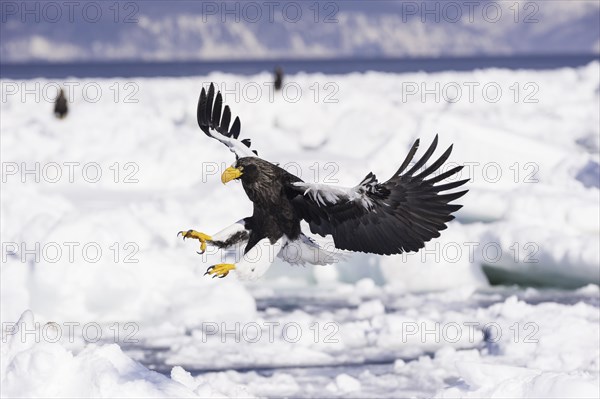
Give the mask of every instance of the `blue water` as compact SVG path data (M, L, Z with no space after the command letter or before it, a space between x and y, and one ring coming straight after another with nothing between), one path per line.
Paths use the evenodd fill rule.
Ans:
M600 60L599 55L571 55L549 56L476 57L444 58L370 59L299 60L220 61L194 62L112 62L76 63L0 64L0 77L14 79L29 79L41 77L49 78L142 77L169 77L205 75L215 71L248 75L267 71L271 72L277 65L282 66L286 73L309 72L309 73L342 74L370 71L391 72L433 72L453 70L460 71L494 67L512 69L552 69L564 67L575 67L585 65L594 60Z

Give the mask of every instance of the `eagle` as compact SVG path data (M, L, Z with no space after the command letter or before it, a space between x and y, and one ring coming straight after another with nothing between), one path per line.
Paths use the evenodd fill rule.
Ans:
M278 65L275 69L274 74L275 74L274 85L275 90L281 90L281 89L283 85L283 69L279 66Z
M60 89L59 94L56 99L55 102L54 110L54 114L57 118L62 119L66 116L67 112L68 112L67 99L64 93L63 89Z
M222 96L211 83L208 92L202 87L197 108L197 120L200 128L207 136L224 144L235 154L237 160L222 173L221 180L224 184L234 180L240 181L253 206L252 216L242 219L212 236L192 229L181 231L177 234L200 242L200 255L211 245L221 249L243 248L243 255L236 264L224 263L210 266L204 275L222 278L234 269L241 278L254 279L265 273L274 258L270 258L266 265L256 260L266 248L272 254L292 264L307 264L322 265L334 263L339 259L340 250L386 255L415 252L424 247L425 243L438 237L462 206L451 202L463 196L468 190L447 192L465 184L469 179L453 181L446 180L462 171L463 166L456 166L442 173L435 174L450 156L452 145L435 161L427 165L437 147L438 139L437 135L425 153L413 164L413 160L419 147L419 139L415 141L401 165L389 180L382 183L371 172L355 186L347 188L306 182L275 164L261 158L251 146L251 139L240 139L241 123L238 116L231 124L232 114L229 106L223 107ZM335 248L324 248L302 232L301 221L305 221L313 234L332 237Z

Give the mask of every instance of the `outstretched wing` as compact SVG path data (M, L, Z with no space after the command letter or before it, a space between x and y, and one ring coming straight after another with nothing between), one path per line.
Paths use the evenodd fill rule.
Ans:
M211 83L208 92L202 87L197 109L197 120L201 129L206 135L219 141L227 146L236 156L236 158L249 157L254 157L258 155L257 152L250 149L251 142L250 139L238 140L241 129L241 123L239 117L236 117L230 128L231 116L231 112L229 106L225 106L222 113L222 97L220 91L215 95L214 83Z
M452 146L446 150L440 158L422 171L418 172L431 157L437 146L438 140L437 135L428 150L410 169L405 172L419 147L419 139L415 142L406 158L394 176L384 183L379 183L374 174L369 173L360 184L352 188L341 188L304 182L299 179L289 181L288 192L300 217L307 221L312 232L323 236L331 234L337 248L347 250L389 255L420 250L429 241L440 236L440 231L446 228L446 223L455 218L452 214L463 206L449 203L463 196L468 190L449 193L445 192L463 185L468 179L435 185L457 173L464 167L458 166L436 176L430 176L441 167L451 154Z

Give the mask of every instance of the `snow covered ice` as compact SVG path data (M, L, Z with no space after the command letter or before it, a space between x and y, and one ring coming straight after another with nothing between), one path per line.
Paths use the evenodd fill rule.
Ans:
M440 397L598 397L600 386L600 288L600 170L600 63L594 62L584 67L542 71L489 69L461 72L391 74L374 72L333 75L299 73L285 78L300 85L302 95L297 103L263 95L254 103L227 93L224 100L242 120L242 132L266 160L279 163L308 181L353 186L372 170L381 180L391 176L416 138L427 144L439 133L440 149L455 144L450 162L467 165L460 178L472 179L456 220L420 253L387 257L358 254L336 265L295 267L277 261L262 280L244 283L232 275L216 281L202 276L207 267L222 259L218 253L196 254L197 242L178 240L177 232L188 227L211 234L252 212L240 185L221 185L219 172L233 162L233 156L219 144L205 137L197 127L195 112L199 89L211 81L224 88L271 81L271 74L247 76L216 73L201 77L81 80L98 83L104 94L96 103L84 100L78 90L65 120L55 120L48 102L25 101L15 94L2 101L2 261L1 278L2 344L1 383L4 397ZM421 101L423 83L428 88L454 82L463 89L461 98ZM115 102L110 87L134 81L138 88L134 102ZM315 101L312 85L317 83L321 89L330 82L337 84L336 102ZM487 101L480 87L495 81L504 92L497 102ZM468 101L468 82L479 82L474 101ZM39 163L40 175L21 173ZM65 162L74 163L72 183ZM30 251L40 242L39 259ZM44 85L45 79L18 83ZM511 87L520 87L518 102ZM488 278L506 284L490 286ZM526 84L536 83L537 94Z

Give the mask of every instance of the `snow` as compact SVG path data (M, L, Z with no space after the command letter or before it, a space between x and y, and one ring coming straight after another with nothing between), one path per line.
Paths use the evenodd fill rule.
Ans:
M466 394L455 388L449 389L436 397L445 398L517 397L558 398L572 397L583 398L596 398L598 393L598 380L589 375L580 373L562 373L544 372L523 368L507 366L494 366L465 363L457 365L457 368L467 383L473 385L476 389Z
M176 238L177 232L191 228L211 234L250 214L251 205L238 184L221 185L219 174L234 158L220 143L208 139L196 126L195 109L199 88L212 80L226 88L270 81L271 75L238 76L219 73L193 78L97 79L80 82L99 85L103 94L96 103L85 99L79 85L67 119L54 120L51 101L3 93L1 138L2 172L1 222L2 397L109 397L284 397L597 397L600 386L599 305L600 301L599 126L599 62L581 68L544 71L477 70L470 72L391 74L370 72L345 75L299 74L286 77L302 89L297 103L266 95L252 103L240 93L225 94L225 101L242 120L242 138L250 137L260 156L289 168L307 181L353 187L371 170L382 181L393 174L414 140L421 137L422 149L439 133L438 154L454 142L450 162L467 164L460 178L470 178L469 193L458 202L465 204L443 235L417 254L382 257L360 254L330 266L290 266L277 259L261 281L241 282L234 272L222 280L202 277L207 267L223 260L217 251L197 256L198 242ZM488 102L478 89L474 101L445 102L406 93L407 83L435 87L435 83L496 82L504 91L498 102ZM112 88L130 83L136 84L135 103L116 102ZM537 103L524 103L525 84L533 82L538 87ZM336 103L324 102L326 82L337 85ZM521 86L521 100L516 103L511 85ZM311 89L317 83L321 89L319 102ZM490 287L488 278L508 284ZM71 182L67 165L75 163ZM40 78L40 88L53 83ZM331 239L315 237L323 245Z
M22 335L22 331L35 331L32 311L25 311L19 320L14 334L9 336L7 344L2 347L2 395L6 397L117 397L192 397L191 392L179 384L155 372L149 370L126 356L116 344L98 346L90 344L75 356L64 347L43 341L37 341L34 334Z

